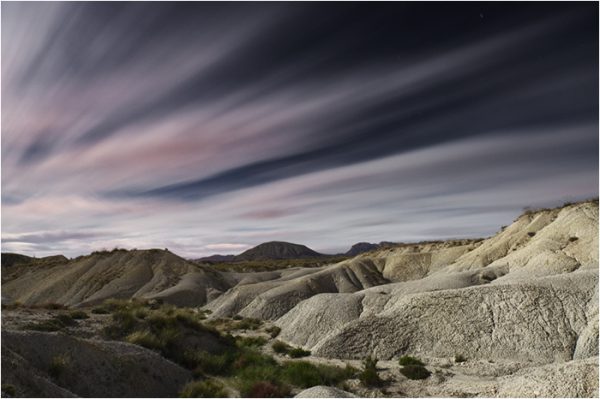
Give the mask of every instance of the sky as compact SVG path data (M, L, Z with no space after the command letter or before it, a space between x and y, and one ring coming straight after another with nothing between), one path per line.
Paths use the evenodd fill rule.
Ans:
M301 243L324 253L345 252L354 242L405 241L490 236L516 218L525 207L547 206L598 196L598 4L593 2L477 3L159 3L1 2L2 105L1 126L2 251L41 256L61 253L71 257L108 248L166 248L185 257L238 253L262 242L274 240Z

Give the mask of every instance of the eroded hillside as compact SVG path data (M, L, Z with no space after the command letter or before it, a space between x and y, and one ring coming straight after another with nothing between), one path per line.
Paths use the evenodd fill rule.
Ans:
M381 247L337 263L313 268L294 267L273 271L240 273L215 271L209 265L195 264L163 250L101 252L71 260L56 258L45 264L15 264L3 270L2 296L6 303L31 305L58 304L87 309L109 298L155 300L207 312L207 322L224 329L241 322L234 320L252 320L272 326L249 334L271 344L274 336L290 347L310 354L309 361L337 367L347 363L359 370L364 359L372 355L380 360L379 373L384 381L380 386L366 386L351 372L343 386L313 388L302 395L410 396L598 396L598 201L590 201L526 213L488 239L429 242ZM57 339L21 331L24 327L5 314L2 321L11 320L3 338L3 364L13 364L17 370L42 355L18 347L28 339L52 340ZM407 355L420 357L431 374L421 381L406 377L397 359ZM60 386L47 385L40 376L39 386L56 396L64 396ZM190 378L189 370L170 368L175 378ZM99 345L98 356L110 356L112 343ZM91 333L76 339L106 339ZM267 344L260 353L274 353ZM67 328L57 335L72 335ZM179 380L168 388L173 393ZM242 392L226 388L231 395ZM297 391L279 391L287 396ZM96 317L95 322L102 324L104 319ZM152 353L142 355L153 360Z

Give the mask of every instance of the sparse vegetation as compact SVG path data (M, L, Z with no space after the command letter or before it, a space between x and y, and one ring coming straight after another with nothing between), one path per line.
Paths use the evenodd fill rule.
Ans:
M363 362L363 371L358 375L359 379L364 386L371 387L378 387L383 385L383 380L379 377L376 364L377 366L378 359L370 356L368 356Z
M416 380L420 379L424 379L430 376L431 373L424 367L425 363L418 358L411 356L406 355L399 358L399 363L402 367L400 371L404 375L408 378Z
M54 379L59 379L67 370L70 366L71 362L70 358L67 355L63 354L59 355L53 357L50 363L48 370L48 374Z
M2 384L1 387L2 392L9 396L13 397L17 394L15 385L9 384Z
M50 302L49 303L45 303L33 306L30 307L40 309L55 310L61 310L66 308L64 305L56 303Z
M183 398L223 398L228 397L223 385L219 382L211 379L208 379L203 381L194 381L187 384L184 387L181 391L179 396Z
M333 366L315 364L304 361L291 361L284 363L282 369L282 376L283 380L293 385L306 388L318 385L327 385L331 386L336 385L345 380L355 377L357 373L356 369L349 366L345 368L341 368Z
M78 323L70 315L66 314L58 314L50 319L36 322L32 322L25 325L22 329L27 330L43 331L47 332L58 331L70 326L74 326Z
M291 347L283 342L279 341L275 341L272 345L272 348L276 353L285 354L290 350L292 349Z
M238 345L238 346L243 347L259 347L264 345L267 343L267 339L263 337L244 337L240 336L235 338Z
M287 352L290 357L295 358L299 358L303 357L310 356L311 352L303 349L301 348L293 348Z
M415 380L419 380L428 378L431 374L424 366L418 365L406 365L401 368L400 372L405 376L410 379Z
M214 262L208 261L198 262L210 265L211 268L221 271L246 272L268 271L299 267L317 267L340 262L349 258L348 256L325 256L320 258L292 259L248 260L250 261L223 262Z
M151 332L146 330L147 331L136 331L128 335L125 340L130 343L145 347L145 348L158 350L163 348L163 344L156 335Z
M210 320L207 324L226 332L238 330L257 330L262 326L263 322L262 320L250 318L241 318L232 318L234 319L220 318Z
M110 314L110 310L103 306L97 306L99 307L94 307L91 311L91 313L96 314Z
M296 348L289 345L283 342L279 341L275 341L272 345L272 349L277 353L287 355L293 358L296 358L308 356L312 353L309 351L307 351L301 348Z
M281 332L281 328L277 326L272 326L265 329L266 332L269 333L272 338L276 338L280 333Z
M84 319L88 319L89 317L89 316L85 311L81 310L74 310L69 313L69 316L73 319L77 320Z
M237 327L237 329L248 330L255 330L261 327L262 323L263 323L262 320L249 318L245 318L238 322Z
M534 232L529 232L526 234L530 237L533 237L537 234Z
M422 366L426 365L419 359L411 356L406 355L401 357L400 356L399 363L401 366L414 365Z
M574 242L578 240L580 238L576 237L570 237L569 240L569 242Z

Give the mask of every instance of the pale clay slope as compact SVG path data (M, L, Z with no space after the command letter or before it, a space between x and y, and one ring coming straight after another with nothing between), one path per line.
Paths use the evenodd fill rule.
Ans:
M29 304L54 302L71 306L76 305L84 306L101 302L108 298L162 298L169 302L183 306L197 306L205 303L229 288L232 284L222 275L209 269L191 263L167 251L160 250L128 251L121 250L107 253L93 254L55 267L38 270L34 273L29 273L2 285L3 296L22 303Z
M451 356L458 353L477 358L525 360L544 363L596 356L598 348L597 311L598 261L597 238L597 205L586 203L562 209L521 216L514 224L455 261L443 270L438 269L420 280L390 284L346 295L317 295L301 303L276 322L282 329L281 339L294 344L304 346L320 356L343 358L361 358L372 353L385 360L406 353L416 353L432 356ZM566 261L566 266L556 267L555 262ZM535 228L536 234L532 238L528 234ZM384 253L389 257L391 249Z
M250 317L274 320L282 316L303 300L322 293L349 293L387 284L391 282L419 279L427 275L430 270L438 270L444 263L449 263L468 251L476 247L477 243L467 240L411 245L391 250L384 250L375 254L364 254L337 264L319 268L308 269L274 280L252 284L239 285L231 289L207 306L213 313L213 317L224 317L239 314L245 317Z
M324 386L316 386L309 388L302 391L295 396L297 398L356 398L357 396L353 394L334 387Z

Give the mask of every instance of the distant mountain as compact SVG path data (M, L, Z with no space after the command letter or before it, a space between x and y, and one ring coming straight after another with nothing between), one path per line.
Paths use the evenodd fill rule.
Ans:
M284 242L273 241L261 244L246 251L235 257L235 261L259 260L280 259L292 259L315 258L323 257L328 255L321 254L303 245Z
M365 242L361 242L354 244L345 254L345 255L350 256L355 256L360 254L366 252L376 249L380 247L380 244L376 244Z

